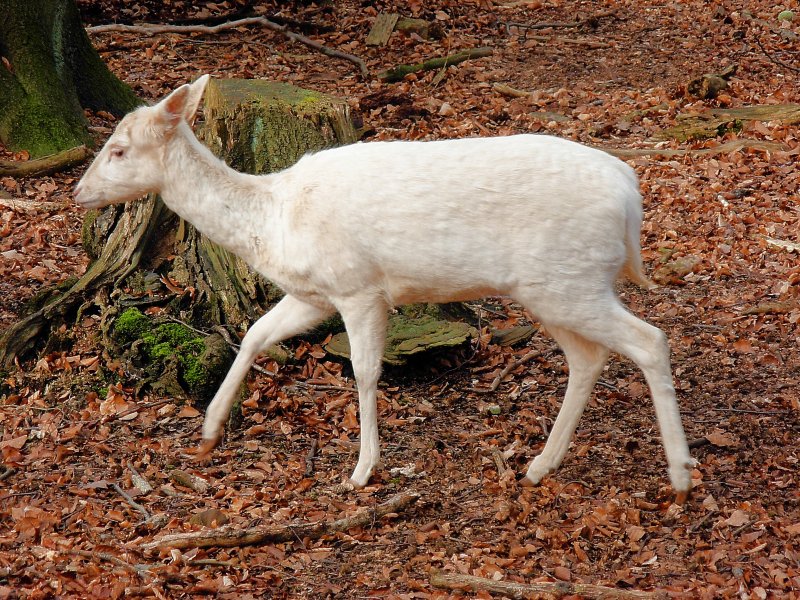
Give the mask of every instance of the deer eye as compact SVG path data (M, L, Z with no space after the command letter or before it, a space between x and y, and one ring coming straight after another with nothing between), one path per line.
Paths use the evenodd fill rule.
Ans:
M125 153L125 150L121 148L113 148L111 151L111 157L118 159L123 157Z

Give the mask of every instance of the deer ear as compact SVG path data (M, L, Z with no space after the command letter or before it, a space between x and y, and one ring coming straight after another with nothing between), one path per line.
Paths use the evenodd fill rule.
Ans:
M175 90L156 105L158 122L168 131L172 131L184 117L184 114L191 86L187 84L185 84Z
M184 119L191 125L194 121L207 84L210 78L209 74L205 74L192 83L185 104L183 114Z

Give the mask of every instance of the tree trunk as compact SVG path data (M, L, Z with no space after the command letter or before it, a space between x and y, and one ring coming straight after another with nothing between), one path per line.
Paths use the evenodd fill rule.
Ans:
M139 103L133 92L110 73L93 47L81 24L77 8L73 0L0 0L0 119L0 141L13 150L28 150L33 157L54 154L72 147L92 144L82 109L105 110L117 115L123 114Z

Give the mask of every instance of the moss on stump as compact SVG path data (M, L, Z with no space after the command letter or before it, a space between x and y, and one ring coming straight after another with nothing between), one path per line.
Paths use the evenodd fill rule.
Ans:
M136 308L129 308L118 316L111 330L111 339L127 356L131 363L139 368L141 377L138 388L147 386L154 390L175 395L189 395L203 405L207 405L233 361L232 352L223 338L217 334L202 336L183 324L175 322L156 323Z

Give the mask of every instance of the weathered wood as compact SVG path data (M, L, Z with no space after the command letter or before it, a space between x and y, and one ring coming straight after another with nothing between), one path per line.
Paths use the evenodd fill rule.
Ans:
M388 41L392 33L399 18L399 13L390 13L380 12L377 17L365 41L366 45L377 46L384 46Z
M386 345L382 359L386 364L401 365L411 356L437 348L459 346L471 338L477 337L478 333L475 328L465 323L450 321L428 315L409 317L400 313L390 315L387 333ZM336 334L324 348L333 355L350 358L350 347L347 333Z
M394 30L408 34L415 34L425 40L432 39L440 39L444 37L444 31L441 25L437 22L431 22L421 19L406 17L401 17L394 26Z
M430 577L431 585L438 588L456 590L483 591L500 594L516 599L525 600L544 597L553 598L560 598L566 596L577 596L588 599L619 600L665 600L670 597L667 592L662 590L648 591L641 591L613 588L599 585L564 582L535 582L526 584L508 581L500 581L458 573L447 573L439 571L433 571Z
M239 546L285 542L300 539L317 539L327 534L345 531L370 524L388 515L405 510L420 498L420 494L413 492L407 492L393 496L388 500L374 507L360 509L353 515L334 521L280 525L272 525L240 529L225 527L213 530L167 535L155 541L141 545L142 550L149 550L163 548L180 548L235 547Z
M688 148L675 149L669 148L616 148L600 146L595 147L621 159L625 159L646 156L659 156L668 158L680 156L705 156L737 151L744 149L751 149L772 152L785 151L789 149L786 145L776 142L751 139L736 139L708 148L698 148L694 149Z
M88 293L122 280L137 268L152 234L156 229L165 210L164 204L153 195L145 200L131 204L129 209L120 212L118 208L107 209L114 215L115 225L102 248L100 256L90 266L85 274L65 293L56 297L40 309L8 328L0 337L0 366L11 369L15 358L30 350L39 335L47 332L52 321L61 321L85 301Z
M86 146L82 145L58 153L27 161L16 161L0 160L0 176L22 177L37 176L43 176L62 171L85 162L93 154Z
M800 104L778 104L774 105L758 105L733 108L725 108L711 109L695 114L679 114L676 118L678 124L656 134L653 139L685 141L695 139L707 139L717 137L733 130L738 131L742 126L742 121L777 121L787 125L794 125L800 123Z
M457 64L470 59L480 58L492 55L493 49L486 47L482 47L463 50L447 56L434 58L426 60L421 63L400 65L379 74L378 77L382 80L388 82L394 82L401 81L406 75L420 71L437 69Z

